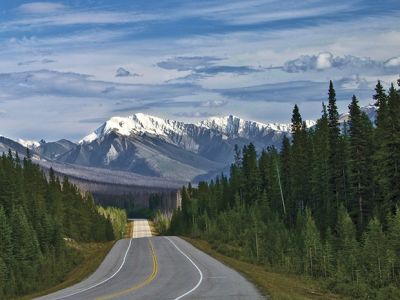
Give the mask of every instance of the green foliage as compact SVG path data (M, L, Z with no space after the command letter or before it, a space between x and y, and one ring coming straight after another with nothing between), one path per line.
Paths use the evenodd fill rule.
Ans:
M378 114L375 128L361 110L355 95L349 106L349 119L347 124L339 125L335 91L331 81L329 87L328 109L323 104L322 115L314 128L307 129L300 114L299 108L295 106L292 117L292 139L284 138L280 153L273 147L263 150L258 156L252 144L235 150L235 163L230 167L230 177L220 176L210 183L202 182L195 188L182 188L182 209L176 211L170 220L168 233L187 235L206 239L219 251L234 257L263 265L274 271L295 273L317 278L324 278L328 288L355 298L367 299L399 299L400 259L400 213L397 209L400 199L400 94L392 85L387 97L382 87L378 82L375 96Z
M113 230L113 234L115 237L119 239L124 237L127 223L127 214L125 210L119 208L113 207L98 207L98 209L99 213L110 221L112 225Z
M48 175L48 180L38 166L32 163L28 156L21 162L17 153L14 157L10 151L9 154L0 156L0 299L6 299L40 290L57 283L62 280L66 273L73 268L78 259L76 251L68 247L65 242L65 238L71 238L78 241L105 241L115 239L110 222L98 213L91 194L82 195L75 186L69 183L66 177L62 184L51 169Z

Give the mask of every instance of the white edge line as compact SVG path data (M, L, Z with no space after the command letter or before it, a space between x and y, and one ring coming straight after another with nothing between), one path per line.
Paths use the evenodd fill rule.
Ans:
M165 237L178 251L190 261L200 274L200 278L197 284L190 290L174 299L174 300L178 300L183 298L191 293L197 289L200 285L203 279L203 274L198 266L194 263L192 259L181 250L169 237Z
M96 287L110 280L118 274L124 265L125 263L128 252L131 246L132 240L132 238L131 238L127 249L124 256L122 263L116 272L108 278L104 280L85 289L79 290L73 293L63 296L57 298L53 298L53 300L57 300L67 298L83 292L87 291Z

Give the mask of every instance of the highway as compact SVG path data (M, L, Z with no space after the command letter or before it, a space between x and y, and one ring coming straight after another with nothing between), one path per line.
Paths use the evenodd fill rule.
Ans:
M133 230L132 238L120 240L116 243L97 270L89 277L76 285L37 299L43 300L74 299L96 299L100 300L113 299L198 299L264 299L255 287L235 271L229 268L178 237L160 237L152 236L147 220L135 220Z

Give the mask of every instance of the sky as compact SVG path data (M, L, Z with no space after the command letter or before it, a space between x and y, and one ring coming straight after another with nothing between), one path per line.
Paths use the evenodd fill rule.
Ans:
M298 104L304 119L317 119L320 115L322 102L326 101L329 80L333 80L337 92L338 108L344 113L354 93L363 105L372 103L373 88L379 78L386 88L400 77L400 0L369 1L343 0L329 1L315 0L299 1L285 0L179 0L158 1L152 0L74 0L39 2L13 0L0 2L0 134L12 138L56 140L66 138L76 141L95 129L112 116L126 116L140 112L166 118L193 122L213 116L235 115L245 119L263 122L289 122L293 105Z

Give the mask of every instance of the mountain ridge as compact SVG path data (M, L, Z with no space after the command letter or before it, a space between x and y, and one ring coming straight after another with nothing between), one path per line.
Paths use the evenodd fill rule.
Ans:
M264 123L246 120L233 115L222 117L213 117L194 123L187 123L179 121L161 118L141 113L137 113L127 117L112 117L91 133L76 143L66 140L62 140L47 143L43 141L38 144L30 140L27 146L32 145L31 150L41 161L52 161L56 163L82 166L88 168L99 168L132 173L141 176L157 177L161 179L178 181L182 182L189 181L206 180L213 177L217 174L228 170L234 156L234 148L237 144L240 148L252 142L258 150L271 146L280 147L284 136L291 136L291 124L279 123ZM361 108L370 116L371 121L375 121L376 107L371 105ZM6 149L8 143L20 152L24 146L19 147L7 140L3 139L4 144L0 149ZM348 122L348 113L340 114L340 123ZM315 125L316 121L306 121L307 126L311 128Z

